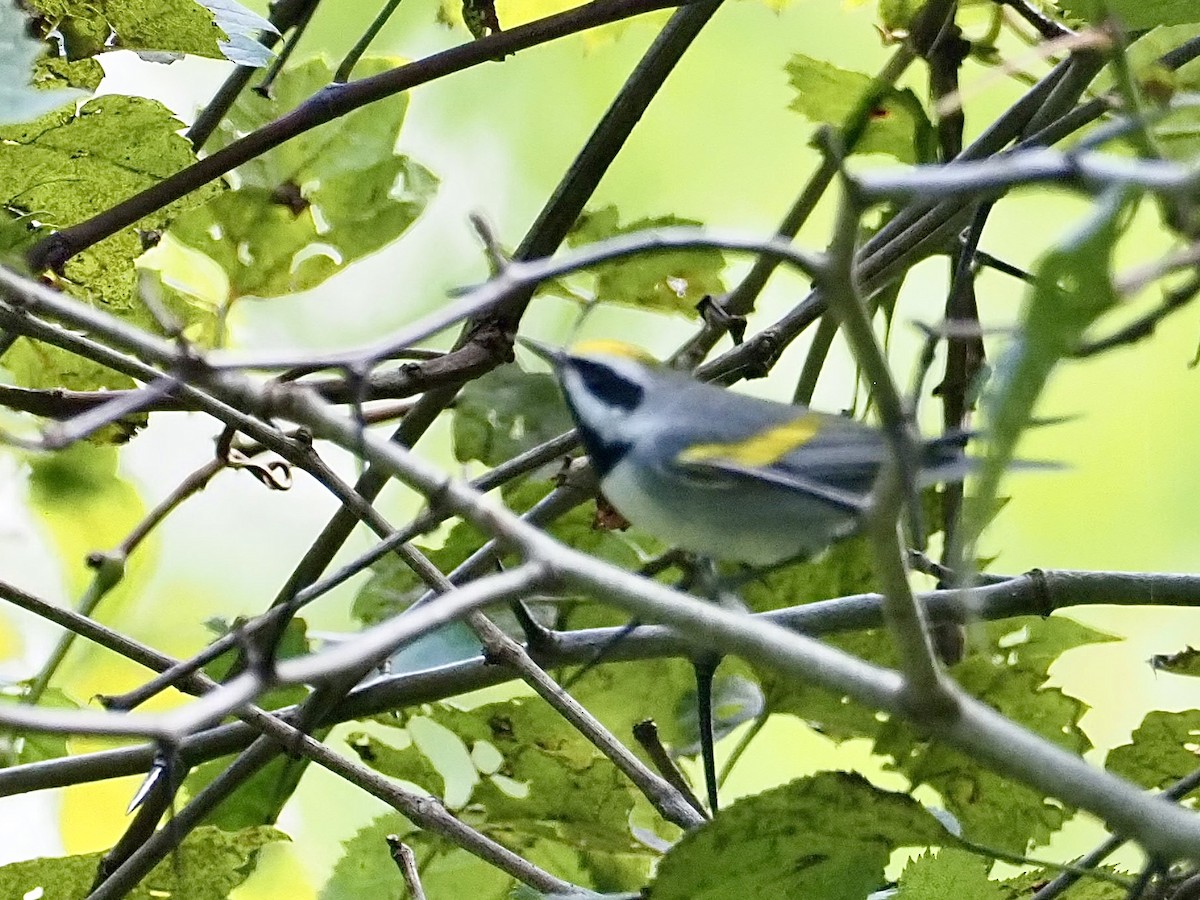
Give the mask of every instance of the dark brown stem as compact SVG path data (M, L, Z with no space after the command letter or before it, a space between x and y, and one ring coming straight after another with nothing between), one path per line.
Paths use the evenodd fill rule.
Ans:
M596 0L583 6L459 46L372 77L345 84L331 84L288 113L140 193L83 222L53 234L31 248L26 256L32 270L59 269L76 254L176 201L200 187L293 138L366 105L454 73L568 35L677 4L668 0Z
M703 806L666 750L659 736L655 722L651 720L645 720L633 726L633 736L646 753L661 776L677 790L698 813L706 815Z

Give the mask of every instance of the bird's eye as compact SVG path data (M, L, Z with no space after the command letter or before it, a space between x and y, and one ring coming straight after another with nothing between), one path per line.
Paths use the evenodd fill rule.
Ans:
M577 371L589 393L612 405L627 411L631 411L641 404L644 396L644 389L642 385L621 375L608 366L586 360L579 360L575 363Z

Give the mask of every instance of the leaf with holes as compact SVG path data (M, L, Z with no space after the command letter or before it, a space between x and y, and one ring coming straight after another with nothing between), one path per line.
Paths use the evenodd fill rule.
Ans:
M270 22L234 0L25 0L26 5L40 18L42 30L59 34L68 60L79 60L117 49L137 51L152 61L170 61L184 54L231 60L241 65L263 65L271 56L255 39L259 30L275 31Z
M570 865L586 885L604 879L608 885L624 890L639 887L647 876L652 856L635 838L629 821L641 802L623 775L591 743L547 705L534 699L521 698L463 710L446 703L436 704L402 720L412 736L422 724L448 730L462 745L453 755L461 756L475 771L468 799L455 809L457 817L537 863L559 870ZM447 760L448 749L437 740L417 741L401 749L367 735L355 735L350 743L363 762L392 777L410 781L436 795L444 784L438 763ZM426 753L434 753L439 758L421 757Z
M971 635L974 652L951 670L962 688L1028 729L1074 753L1082 754L1092 746L1078 723L1089 707L1058 689L1046 686L1049 667L1068 649L1116 638L1062 617L1041 618L1027 617L980 625ZM1013 852L1023 852L1029 843L1044 844L1074 812L1036 790L996 774L955 749L917 735L906 723L892 718L880 729L875 752L892 758L892 766L917 785L928 784L940 793L947 810L960 821L965 838Z
M576 301L580 295L571 287L585 284L584 293L598 303L612 303L661 312L673 312L693 317L697 315L696 306L704 297L724 293L725 286L721 276L725 265L724 255L714 248L690 251L652 252L598 265L583 274L565 279L568 290L553 286L549 290ZM701 222L671 215L643 219L622 225L617 207L610 205L599 209L584 212L573 226L567 238L569 246L581 247L594 242L642 231L673 226L700 226Z
M163 104L141 98L107 95L89 101L78 110L61 109L28 124L0 127L0 203L31 226L64 227L85 220L154 185L196 161L189 143L178 132L182 124ZM211 198L219 189L207 186L72 257L65 266L62 281L73 296L154 333L162 331L137 293L136 259L144 252L142 235L163 228L178 212ZM4 356L3 364L18 385L33 388L88 390L134 387L132 379L68 351L22 339ZM198 308L176 309L186 328L212 313Z
M1154 710L1148 713L1132 735L1130 743L1119 746L1109 752L1105 765L1108 770L1148 788L1164 788L1195 771L1200 761L1200 710L1193 709L1177 712Z
M573 422L560 393L556 379L550 374L525 372L515 365L504 365L467 384L460 393L454 408L453 435L455 456L461 462L478 460L489 466L496 466L572 428Z
M48 89L36 89L30 83L36 59L44 56L46 48L42 43L29 37L26 32L27 19L12 2L0 3L0 124L26 122L84 95L82 91L53 86Z
M313 288L352 262L398 239L415 221L435 192L436 180L431 173L394 149L407 109L407 94L396 95L337 119L277 147L239 167L232 178L234 189L175 221L169 235L214 259L228 277L228 303L245 296L275 297ZM245 91L213 138L214 150L292 110L328 86L333 75L326 62L318 59L285 71L276 82L270 100ZM363 77L393 68L399 60L363 59L358 70Z

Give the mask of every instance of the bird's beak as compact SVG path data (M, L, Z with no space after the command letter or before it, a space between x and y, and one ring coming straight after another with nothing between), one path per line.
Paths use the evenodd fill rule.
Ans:
M522 336L517 336L516 340L519 344L539 358L547 362L553 367L557 368L565 361L567 354L559 348Z

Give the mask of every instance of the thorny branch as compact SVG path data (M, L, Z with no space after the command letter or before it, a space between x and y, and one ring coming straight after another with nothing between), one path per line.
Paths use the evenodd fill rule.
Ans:
M503 540L526 557L549 564L556 576L575 588L600 595L634 613L685 629L691 638L817 683L867 704L902 716L907 714L903 679L893 673L851 658L816 641L733 612L699 603L653 582L647 582L557 543L465 484L453 480L398 445L365 433L300 387L268 392L238 373L205 370L197 378L219 399L296 421L317 436L363 453L364 457ZM1027 732L967 696L950 689L960 713L937 737L971 753L1001 771L1102 816L1116 827L1138 835L1144 846L1167 857L1200 855L1200 825L1189 815L1151 798ZM108 317L34 284L23 283L19 295L21 304L112 341L128 343L143 358L169 369L178 366L180 350L159 339L132 331ZM164 853L166 841L153 837L130 859L142 868ZM171 737L173 724L169 720L154 732ZM97 714L79 714L90 725ZM121 868L110 883L120 883Z
M267 650L218 687L198 673L204 662L238 644L232 636L190 660L172 661L78 614L57 610L9 585L0 585L2 598L164 675L123 698L109 698L107 711L4 707L0 723L31 731L142 736L169 743L189 765L249 746L249 751L182 810L172 828L131 837L91 896L119 897L228 794L283 747L316 761L533 887L550 892L574 889L457 821L438 805L407 795L369 771L343 761L306 732L336 721L521 677L607 754L667 818L689 828L702 820L682 788L652 774L546 675L546 667L594 660L597 648L610 647L608 661L691 654L697 646L718 648L934 729L932 737L966 751L1002 773L1092 812L1160 857L1200 859L1200 825L1192 815L1098 771L1000 716L945 679L930 651L927 623L989 619L1097 602L1196 604L1200 589L1194 576L1038 572L972 589L912 597L897 529L900 510L914 492L911 418L872 330L868 300L923 256L957 250L957 233L971 216L1012 189L1049 180L1088 193L1119 183L1187 205L1200 185L1194 170L1162 159L1115 157L1086 145L1063 152L1045 149L1113 108L1105 98L1076 105L1105 58L1094 46L1082 47L948 164L869 173L846 181L842 219L827 257L799 250L790 243L840 169L841 155L829 152L773 238L762 241L682 228L632 235L549 260L664 79L719 4L697 0L676 12L517 251L492 279L421 322L364 349L310 356L203 355L159 339L14 274L0 271L0 328L76 352L152 386L123 396L1 390L0 403L67 421L55 439L73 440L130 409L199 409L316 477L344 503L267 612L241 633L262 633ZM594 490L562 487L523 519L481 492L574 447L569 434L469 484L448 478L409 450L464 382L503 362L535 287L544 280L608 261L669 250L713 247L755 254L755 266L678 356L690 366L702 362L732 317L746 316L774 267L782 262L807 274L815 291L782 319L700 370L722 380L765 373L794 338L825 313L826 346L840 320L872 385L896 452L885 469L871 523L885 594L810 603L759 617L712 607L553 542L540 528ZM566 34L673 4L654 0L606 0L474 42L371 78L331 86L293 112L102 215L52 235L29 254L36 269L60 267L69 257L285 140L374 100ZM333 647L296 659L273 660L274 634L306 604L387 553L398 553L431 588L431 596L404 613ZM546 594L578 589L661 625L635 627L614 646L612 630L543 633L529 649L510 639L479 611L486 602L524 596L535 587ZM354 686L396 648L456 619L468 620L488 651L479 660ZM134 747L0 770L0 796L146 770L155 747ZM453 515L474 523L494 539L457 571L445 575L406 542ZM875 625L890 622L904 661L899 674L851 657L816 641L813 636ZM873 85L872 92L891 86L916 56L928 56L953 26L954 3L936 3ZM421 395L389 442L329 404ZM407 528L393 530L372 506L382 486L395 477L427 496L431 508ZM278 417L350 451L370 466L353 488L334 476L307 442L270 424ZM1197 293L1195 279L1169 292L1159 309L1075 353L1092 354L1142 338ZM317 581L358 519L372 525L382 542L361 560ZM305 706L267 714L252 704L266 689L283 683L318 687ZM862 204L887 198L902 203L900 211L862 249L855 246ZM299 368L365 371L365 378L263 382L245 373ZM170 684L201 698L171 713L127 712ZM198 145L246 82L240 71L212 103L192 134ZM431 356L413 345L462 323L465 328L453 352ZM969 289L981 219L955 269L954 296ZM842 151L852 148L872 109L873 93L863 99L843 130ZM1004 1L1048 38L1066 31L1025 2ZM1148 268L1138 287L1194 265L1194 245L1172 262ZM1147 136L1130 79L1120 83L1134 137ZM151 525L217 470L212 464L167 500ZM305 20L316 4L293 3L279 8L285 29ZM525 560L510 572L487 573L502 546ZM1175 68L1200 53L1198 40L1165 56L1163 65ZM379 363L415 356L422 361L381 373ZM824 357L817 353L803 382L809 394ZM963 420L961 395L947 408L948 424ZM410 890L420 891L419 878L405 869ZM232 712L245 722L219 725Z

